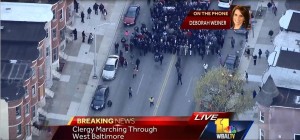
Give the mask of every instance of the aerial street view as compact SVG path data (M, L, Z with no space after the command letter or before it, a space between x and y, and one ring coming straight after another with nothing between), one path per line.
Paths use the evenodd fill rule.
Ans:
M294 0L1 0L1 66L0 139L31 139L38 140L51 139L56 132L48 126L68 125L74 116L104 117L111 116L136 116L140 117L159 116L169 117L190 116L195 112L234 112L233 120L245 120L253 123L244 139L249 140L279 139L300 140L300 1ZM157 133L161 130L152 127L151 133ZM128 127L133 130L142 131L132 126ZM98 136L94 139L102 139Z

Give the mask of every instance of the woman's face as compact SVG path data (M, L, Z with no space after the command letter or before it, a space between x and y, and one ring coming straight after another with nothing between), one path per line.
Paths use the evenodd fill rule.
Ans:
M245 20L243 15L242 14L239 9L236 9L234 13L233 20L235 28L234 26L235 29L237 27L238 28L243 24L244 20Z

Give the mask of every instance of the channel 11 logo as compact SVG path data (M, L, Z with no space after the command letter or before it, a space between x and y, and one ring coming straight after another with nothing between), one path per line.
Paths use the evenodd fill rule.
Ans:
M229 125L229 118L220 118L215 121L216 129L216 133L217 133L216 135L217 139L235 139L235 135L237 132L236 127L232 126Z

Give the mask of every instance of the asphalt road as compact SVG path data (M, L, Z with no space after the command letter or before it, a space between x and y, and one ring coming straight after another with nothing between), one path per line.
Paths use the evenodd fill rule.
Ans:
M103 111L97 111L89 110L89 116L166 116L186 116L191 114L195 110L194 95L196 83L204 72L202 63L207 62L210 68L219 66L219 61L216 55L205 56L203 61L199 55L186 56L182 57L182 77L183 85L177 85L177 73L175 67L175 61L177 60L177 56L169 54L164 54L163 64L161 66L158 62L154 62L153 54L149 53L145 56L139 56L136 51L135 54L134 62L137 57L141 60L140 68L136 78L132 79L133 66L131 63L127 69L123 68L118 68L117 76L115 80L107 82L99 81L99 84L109 85L110 91L109 99L112 100L113 104L111 108L106 107ZM224 60L227 54L233 54L242 48L238 44L245 36L235 34L231 31L228 31L225 37L224 47L222 51L222 57ZM151 22L149 6L146 1L139 1L135 0L131 5L140 5L141 9L137 25L140 26L142 22L146 24L149 29L152 22ZM117 41L120 41L127 29L130 33L133 31L133 27L125 27L121 22L117 31ZM235 37L237 44L233 50L230 46L230 39L231 35ZM155 98L155 106L150 108L148 98L152 96ZM257 2L247 1L241 1L237 4L250 4L253 8ZM210 9L218 10L217 1L212 1ZM129 86L131 86L133 90L133 97L129 99L128 90ZM126 59L130 62L129 54L124 53Z

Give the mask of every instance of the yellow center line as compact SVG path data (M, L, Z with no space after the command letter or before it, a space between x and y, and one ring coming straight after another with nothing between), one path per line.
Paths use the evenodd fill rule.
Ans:
M163 95L164 93L165 88L167 84L167 82L169 78L171 71L173 65L175 61L174 62L175 58L176 55L172 55L171 61L168 67L167 73L164 79L164 81L162 87L160 91L159 97L157 101L157 105L155 107L153 114L153 116L156 116L158 109L159 106Z

